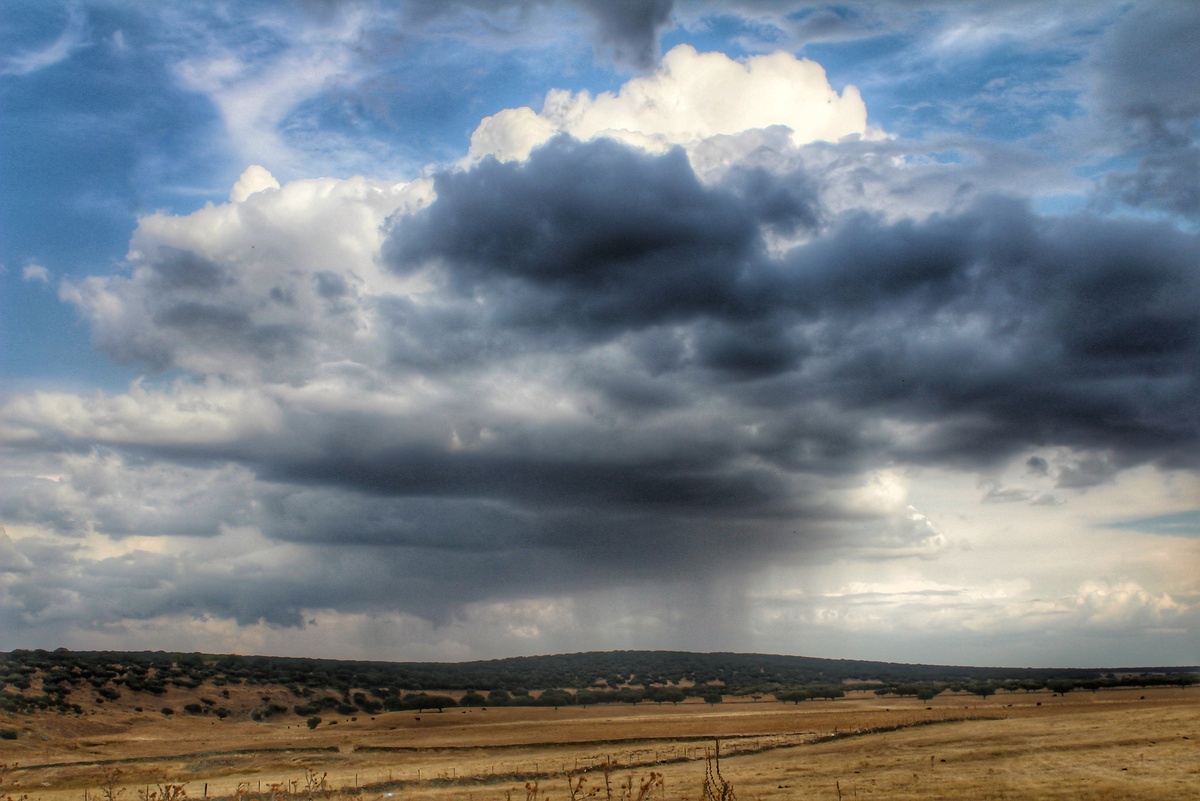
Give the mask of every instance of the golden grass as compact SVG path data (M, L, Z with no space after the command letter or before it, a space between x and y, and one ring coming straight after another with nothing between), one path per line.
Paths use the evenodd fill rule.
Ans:
M298 794L319 775L333 794L424 801L525 799L536 784L538 801L607 797L601 764L610 763L609 793L620 799L625 785L634 799L653 770L662 783L650 788L650 798L699 800L714 739L721 739L722 772L742 801L781 801L789 799L1200 799L1200 690L1157 689L1073 693L1056 697L1048 693L1001 693L990 698L944 694L931 703L866 695L794 705L774 702L573 708L499 708L359 715L309 730L301 718L290 714L262 723L131 711L108 704L83 717L53 713L0 719L0 727L20 729L18 741L0 741L0 762L21 765L12 775L33 801L96 800L107 773L122 801L135 801L170 781L185 782L190 798L269 794L272 785Z

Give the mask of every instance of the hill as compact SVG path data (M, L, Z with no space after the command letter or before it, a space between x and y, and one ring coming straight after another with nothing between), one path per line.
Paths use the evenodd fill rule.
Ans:
M1150 667L1097 669L1007 668L906 664L762 654L631 651L593 652L452 663L400 663L166 652L76 652L60 650L16 650L0 655L0 712L18 713L49 709L79 713L104 703L144 711L259 719L287 713L309 717L327 711L343 715L405 709L443 708L451 706L564 705L609 703L678 702L697 696L714 704L731 695L767 696L798 702L808 698L839 697L848 689L870 689L876 693L930 697L949 688L987 695L999 689L1026 690L1049 688L1057 692L1118 686L1187 685L1198 682L1198 668Z

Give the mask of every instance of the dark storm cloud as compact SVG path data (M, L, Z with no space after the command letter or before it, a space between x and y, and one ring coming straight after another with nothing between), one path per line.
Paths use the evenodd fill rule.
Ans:
M760 167L742 167L738 166L728 171L723 180L723 186L735 192L741 201L745 203L758 221L769 229L788 235L816 230L821 212L818 202L818 189L811 177L801 171L796 171L784 176L777 176Z
M673 0L581 0L581 4L596 18L598 36L604 47L610 49L616 61L633 65L641 69L649 69L656 63L658 55L658 32L669 23Z
M1197 241L1168 227L1088 218L1040 219L1010 201L988 201L961 215L884 227L857 220L830 238L798 250L789 259L813 289L807 294L824 323L827 356L821 369L829 394L845 406L862 406L907 420L945 420L936 434L907 453L909 457L988 459L1024 447L1056 442L1082 448L1114 448L1123 459L1195 464L1200 308L1200 283L1194 270Z
M428 22L449 18L479 16L485 20L493 35L512 28L508 15L515 11L524 21L530 13L543 8L566 7L579 9L591 25L597 51L620 64L640 69L649 69L655 64L659 53L658 33L669 25L674 0L405 0L401 5L411 21Z
M1115 448L1122 459L1195 463L1200 316L1196 239L1167 226L1084 217L1040 218L1016 200L987 199L961 214L888 224L868 215L852 215L775 263L765 256L756 232L771 219L760 202L698 184L682 158L635 155L612 143L581 145L560 140L521 165L486 162L472 171L439 178L437 202L416 217L396 221L387 254L402 273L432 263L444 285L483 304L500 295L503 310L485 324L559 343L604 341L656 326L684 326L686 345L659 369L736 398L742 378L804 379L798 394L778 397L782 406L820 401L909 421L942 421L931 436L894 454L918 460L1003 458L1017 449L1056 442L1083 448ZM785 181L759 175L759 196L788 195Z
M657 460L632 458L609 461L577 453L559 460L551 456L425 452L412 447L393 451L384 450L370 455L324 453L320 462L272 463L270 476L283 479L321 484L344 484L372 491L403 496L467 496L510 500L548 510L558 508L610 508L631 507L700 514L718 514L723 510L745 514L783 495L783 489L767 471L741 470L731 473L716 469L732 456L695 452L687 461Z
M717 569L738 570L759 560L765 540L773 542L778 552L789 550L784 537L759 521L704 516L701 510L671 513L667 510L574 506L547 507L474 498L396 498L319 486L278 488L271 495L267 534L287 541L354 552L391 566L395 576L419 582L418 587L397 586L388 596L408 609L426 613L435 608L519 594L521 585L536 575L540 591L550 593L670 575L706 575ZM420 597L430 583L438 585L435 599Z
M469 172L440 174L435 182L438 202L396 225L384 256L401 275L433 264L446 289L462 297L498 298L495 321L501 325L600 336L705 314L743 316L754 314L762 288L755 270L759 241L754 208L727 192L702 186L681 149L660 157L648 156L607 139L582 144L561 136L537 151L528 162L502 164L489 158Z

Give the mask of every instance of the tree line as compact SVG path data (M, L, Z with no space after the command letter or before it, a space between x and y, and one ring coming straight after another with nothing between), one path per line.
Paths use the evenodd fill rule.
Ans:
M1089 669L990 668L903 664L756 654L704 654L662 651L613 651L455 663L393 663L168 652L77 652L62 650L16 650L0 654L0 709L15 712L55 709L82 712L74 693L86 692L95 704L118 699L124 692L162 695L171 687L194 690L207 683L219 689L233 685L281 686L295 696L294 712L310 717L323 713L349 714L471 706L541 705L558 706L615 703L678 703L697 696L712 704L729 695L790 701L839 698L848 690L868 690L878 694L930 698L946 690L979 693L1041 689L1064 692L1122 686L1189 685L1197 682L1198 668L1180 667ZM214 699L203 699L188 713L214 714L223 709ZM274 701L257 711L265 717L289 711Z

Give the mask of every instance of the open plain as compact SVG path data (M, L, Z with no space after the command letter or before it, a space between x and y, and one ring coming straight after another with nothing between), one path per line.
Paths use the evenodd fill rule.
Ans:
M5 765L0 796L48 801L159 801L181 785L188 798L294 798L356 796L365 799L519 799L624 798L701 799L719 740L721 783L709 784L708 797L766 801L786 799L1200 799L1200 689L1128 688L1056 695L1049 692L1000 692L988 698L946 692L929 702L855 692L840 700L793 703L733 699L714 705L692 700L682 704L448 709L443 712L398 712L330 718L311 730L302 718L286 714L264 721L184 715L105 704L79 715L54 712L3 716L0 726L17 732L17 739L0 741L0 762Z

